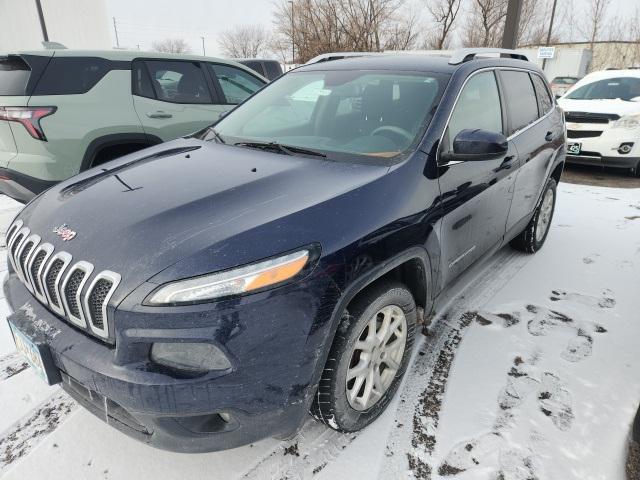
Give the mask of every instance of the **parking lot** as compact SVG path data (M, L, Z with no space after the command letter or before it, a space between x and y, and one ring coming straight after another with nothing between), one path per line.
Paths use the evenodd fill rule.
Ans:
M5 409L0 421L0 476L4 479L45 478L53 479L164 478L220 479L245 478L438 478L475 479L582 478L623 479L629 430L640 393L640 360L637 354L637 293L640 289L640 197L638 188L593 186L562 182L549 242L537 256L527 256L505 248L464 275L449 295L449 303L427 335L420 338L400 393L378 421L358 434L340 434L309 419L301 432L289 441L266 440L241 448L213 454L183 455L154 450L124 436L79 407L57 387L46 387L16 355L6 324L0 325L0 403ZM624 176L601 173L593 181L629 185ZM17 207L5 198L1 201L4 227ZM573 182L588 171L568 169L566 178Z

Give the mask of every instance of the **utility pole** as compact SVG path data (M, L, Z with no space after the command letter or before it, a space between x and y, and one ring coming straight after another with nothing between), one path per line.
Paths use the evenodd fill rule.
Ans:
M502 42L502 48L509 49L514 49L517 47L518 29L522 4L522 0L508 0L507 10Z
M36 6L39 18L41 28L44 42L48 42L49 40L48 34L47 32L46 25L42 8L41 1L42 0L36 0Z
M202 41L202 46L203 56L206 56L205 45L205 37L203 36L200 37Z
M554 20L556 8L557 0L554 0L553 3L551 16L550 23L547 35L545 46L549 46L552 33L552 31ZM547 59L548 58L544 58L543 60L542 69L544 71L546 65Z
M288 2L291 6L291 16L292 38L292 66L295 65L295 32L294 11L294 2L290 0Z
M119 48L120 47L119 43L118 32L117 28L116 21L115 17L113 17L113 23L115 35L116 42L116 46Z

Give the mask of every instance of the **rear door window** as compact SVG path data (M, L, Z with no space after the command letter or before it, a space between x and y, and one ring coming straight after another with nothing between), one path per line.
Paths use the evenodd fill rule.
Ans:
M142 96L147 96L144 92L154 91L156 100L174 103L189 104L212 104L212 97L205 76L198 62L178 61L146 60L148 78L145 78L145 71L138 74L134 68L134 90L138 85L138 90L133 92ZM147 83L151 82L151 90Z
M528 73L523 71L504 70L499 72L503 80L507 108L510 116L510 126L508 134L509 136L524 128L538 119L538 106L534 88Z
M27 86L31 72L31 69L23 59L17 56L11 56L7 57L0 57L0 96L20 96L27 95Z
M531 74L531 78L533 82L536 94L538 99L540 112L540 116L544 116L552 110L553 106L553 101L551 97L547 87L543 79L539 76L535 74Z
M213 74L217 79L228 104L238 104L242 102L251 95L265 86L263 81L245 71L238 68L227 65L215 64L209 64Z
M97 84L112 67L110 62L106 59L91 57L54 57L51 61L38 82L32 95L57 95L80 94L86 93Z

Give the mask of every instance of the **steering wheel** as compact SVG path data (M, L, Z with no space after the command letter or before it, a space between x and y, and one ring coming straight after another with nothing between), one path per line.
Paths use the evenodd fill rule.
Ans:
M387 125L385 126L381 126L377 128L370 134L371 136L380 135L388 138L398 145L402 145L406 142L410 143L414 140L414 136L410 132L400 127Z

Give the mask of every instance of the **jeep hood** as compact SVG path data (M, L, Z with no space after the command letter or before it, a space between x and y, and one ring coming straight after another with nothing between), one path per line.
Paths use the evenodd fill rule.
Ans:
M321 242L320 233L326 225L310 227L311 221L298 228L290 222L284 230L281 219L341 195L384 175L388 167L334 162L318 158L290 156L190 139L180 139L132 154L81 174L57 185L33 200L19 215L31 232L39 234L44 242L52 243L57 251L64 250L73 255L73 261L83 260L93 263L97 270L108 269L121 274L124 294L180 260L191 258L192 267L187 270L193 275L235 266L239 262L250 262L300 246L290 242ZM64 224L77 233L72 240L64 241L53 230ZM247 233L270 231L266 237Z

